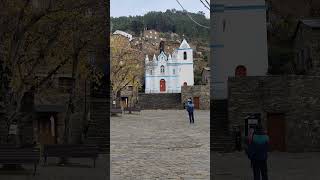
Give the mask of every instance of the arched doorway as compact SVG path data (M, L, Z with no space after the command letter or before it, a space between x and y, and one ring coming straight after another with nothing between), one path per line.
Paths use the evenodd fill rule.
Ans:
M242 77L247 76L247 71L245 66L241 65L240 65L236 67L235 74L236 77Z
M160 82L160 92L165 92L166 90L166 81L163 79L161 79Z

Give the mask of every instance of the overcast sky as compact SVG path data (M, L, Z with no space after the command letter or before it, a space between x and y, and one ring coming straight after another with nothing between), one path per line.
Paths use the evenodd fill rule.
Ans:
M182 9L176 1L177 0L111 0L110 14L112 17L127 16L143 15L150 11L166 11L167 9L171 9L182 10ZM201 0L179 0L182 5L187 11L196 13L199 11L203 11L206 15L207 19L208 18L210 17L210 13L208 9L204 7L204 5L199 1ZM209 0L206 1L210 2ZM205 2L205 0L202 1Z

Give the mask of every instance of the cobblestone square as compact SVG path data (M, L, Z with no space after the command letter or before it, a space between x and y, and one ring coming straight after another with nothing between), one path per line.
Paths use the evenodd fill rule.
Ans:
M209 130L209 111L195 111L195 124L190 125L187 113L183 110L152 110L148 111L143 111L139 114L126 114L119 117L111 117L111 180L132 180L175 179L194 180L209 179L210 169L209 144L209 139L210 135Z

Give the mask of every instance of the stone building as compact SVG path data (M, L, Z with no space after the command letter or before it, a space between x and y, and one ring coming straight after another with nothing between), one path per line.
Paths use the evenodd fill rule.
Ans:
M269 76L247 76L241 72L240 75L235 77L229 76L228 81L228 120L224 122L228 125L227 129L231 132L234 127L240 127L243 136L248 135L248 129L260 123L264 126L270 138L271 150L293 152L316 151L320 151L320 141L319 137L320 133L320 116L319 112L320 108L319 96L320 88L319 84L320 80L319 72L319 36L319 20L302 20L298 23L294 39L294 50L296 54L294 61L295 62L294 71L295 75ZM249 116L255 115L254 118Z
M74 80L72 79L71 74L64 73L60 73L53 76L51 81L46 86L36 91L34 95L34 107L33 130L33 140L41 144L59 144L63 142L64 133L65 125L65 118L67 110L67 106L69 98L70 91ZM83 127L86 122L83 121L89 111L89 106L90 88L90 84L84 80L76 81L77 85L75 101L74 112L70 118L70 132L71 142L80 142L81 140L82 131ZM40 80L46 74L38 74L37 76Z
M131 85L129 85L125 87L126 88L121 91L121 106L124 108L132 107L136 106L136 105L138 101L138 91L139 91L138 87L135 87Z
M307 76L289 75L285 76L230 77L228 83L229 92L228 107L229 127L230 131L235 125L240 127L245 137L250 126L247 116L251 114L259 114L261 118L260 120L267 131L271 141L271 146L272 150L293 152L312 151L319 151L320 149L320 92L320 76Z
M212 20L215 25L212 42L213 54L214 63L212 67L213 99L211 118L211 122L213 133L215 140L215 145L212 149L217 151L221 148L233 147L227 140L232 133L234 127L239 127L243 137L247 136L250 128L254 128L257 124L261 123L266 130L270 138L271 150L280 151L298 152L309 151L320 151L320 116L319 112L320 108L319 96L320 90L319 81L320 83L319 68L319 21L314 19L302 20L298 23L294 39L294 50L296 54L294 61L294 75L270 76L266 75L267 63L266 44L266 27L265 6L263 1L235 1L219 0L215 6L216 12L213 16ZM225 49L228 43L232 42L232 36L224 36L230 34L238 35L247 40L237 41L242 43L241 48ZM244 27L232 26L232 17L235 16L239 25L244 23L242 18L252 13L255 13L250 18L258 23L251 23L254 27L248 24ZM251 34L260 34L260 39L254 41L260 45L255 45L254 50L251 47L249 52L247 48L253 45L250 39ZM233 16L224 16L229 12L233 11ZM246 28L251 28L245 33L240 33ZM226 86L218 86L220 82ZM243 5L249 2L246 6Z
M188 98L190 98L192 99L195 106L195 109L208 110L210 109L210 86L208 85L195 85L193 86L182 86L181 91L181 100L182 104L186 102Z
M294 46L295 57L294 62L294 72L298 74L316 75L320 75L320 48L320 18L316 19L303 19L299 21L293 38Z

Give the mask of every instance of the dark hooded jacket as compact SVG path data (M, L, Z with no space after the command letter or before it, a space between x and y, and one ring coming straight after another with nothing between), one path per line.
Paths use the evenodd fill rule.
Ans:
M269 144L269 137L260 129L261 130L257 130L256 133L254 133L251 144L249 144L248 151L248 155L251 160L267 160L268 156Z
M187 111L189 112L193 112L194 110L194 104L193 103L189 101L187 104Z

